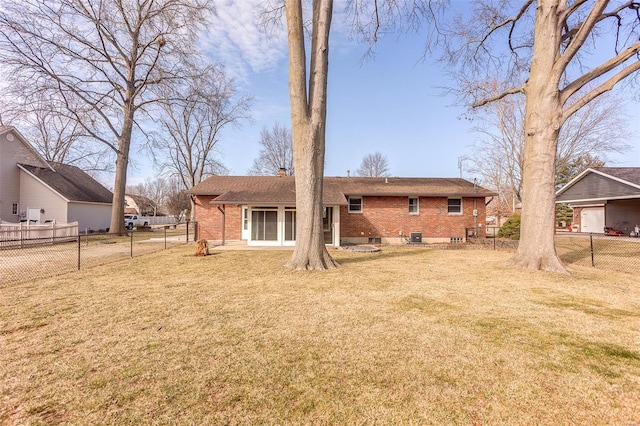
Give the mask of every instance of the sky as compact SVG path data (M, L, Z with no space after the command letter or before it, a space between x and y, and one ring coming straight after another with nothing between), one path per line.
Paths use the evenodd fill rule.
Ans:
M435 58L423 58L424 37L419 34L383 37L376 47L375 59L363 60L367 47L349 38L339 11L341 2L337 0L330 39L325 170L325 176L346 176L349 170L352 176L365 155L379 151L388 158L391 176L416 177L460 177L459 158L473 154L472 146L481 136L471 130L475 123L461 118L466 109L454 105L455 98L445 95L443 88L453 84L445 74L443 65L436 63ZM220 159L233 175L245 175L260 150L260 133L263 128L271 129L276 122L290 128L286 37L283 30L267 33L260 30L256 24L256 6L262 0L218 1L216 16L203 42L203 47L210 58L224 65L228 76L234 77L239 91L253 96L252 120L236 128L228 127L222 132L219 148ZM608 165L640 167L640 106L637 100L629 104L630 128L632 150L624 155L616 155ZM149 164L140 151L134 158L135 165L129 174L129 183L136 184L153 175L153 171L140 165ZM462 176L470 180L476 177L463 169Z

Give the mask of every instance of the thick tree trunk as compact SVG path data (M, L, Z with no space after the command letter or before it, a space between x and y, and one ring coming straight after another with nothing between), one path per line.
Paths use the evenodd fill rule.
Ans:
M526 85L525 136L525 152L524 156L521 228L519 247L510 263L520 267L566 273L565 269L558 257L555 248L555 162L559 131L561 126L562 108L558 87L561 71L555 68L559 42L558 0L539 1L536 13L534 51L529 79Z
M125 122L123 124L123 130L118 142L118 150L116 154L116 174L114 184L110 230L109 232L121 235L125 235L124 213L125 193L127 178L127 171L128 167L130 146L131 142L133 125L133 118L132 114L126 114Z
M310 67L309 98L307 100L306 61L301 0L286 0L286 8L289 48L289 87L291 106L296 192L296 244L292 257L284 266L297 270L320 270L337 267L324 245L322 192L324 169L326 107L326 91L328 68L329 33L332 11L332 0L313 0L313 24Z
M313 148L319 144L320 135L307 125L302 137L298 141L298 149L303 153L296 157L301 160L295 162L296 174L295 180L296 194L296 243L292 257L284 266L297 270L321 270L334 268L338 266L329 255L324 242L322 193L323 187L323 175L324 161L318 150Z

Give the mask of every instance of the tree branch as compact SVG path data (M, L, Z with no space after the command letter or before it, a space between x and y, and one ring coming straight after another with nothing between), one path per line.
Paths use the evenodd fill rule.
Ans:
M301 0L287 0L285 6L288 31L289 49L289 88L292 114L297 114L305 110L305 115L297 118L301 120L308 120L309 114L306 84L306 59L304 41L304 30Z
M640 41L637 41L624 51L600 65L592 69L575 80L562 89L560 96L561 104L565 105L569 98L585 86L599 77L612 70L640 52Z
M482 99L472 104L472 108L477 108L499 100L504 98L507 96L511 95L525 92L525 85L519 87L513 88L502 92L494 96L487 98Z
M563 111L561 119L561 123L563 123L581 108L590 102L594 99L608 91L612 90L615 85L622 80L635 72L640 71L640 60L624 68L600 85L586 94L570 106L570 107ZM640 45L640 42L636 43Z

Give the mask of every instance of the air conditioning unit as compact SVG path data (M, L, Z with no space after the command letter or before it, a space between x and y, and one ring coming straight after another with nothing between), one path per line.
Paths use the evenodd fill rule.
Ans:
M413 243L422 243L422 233L420 232L411 232L410 235L410 242Z

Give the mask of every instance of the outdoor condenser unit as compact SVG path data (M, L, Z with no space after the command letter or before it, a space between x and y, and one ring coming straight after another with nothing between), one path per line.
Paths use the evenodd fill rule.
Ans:
M413 243L422 243L422 233L420 232L411 232L410 235L410 242Z

